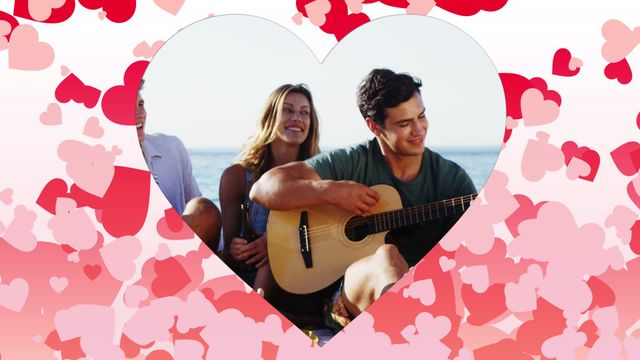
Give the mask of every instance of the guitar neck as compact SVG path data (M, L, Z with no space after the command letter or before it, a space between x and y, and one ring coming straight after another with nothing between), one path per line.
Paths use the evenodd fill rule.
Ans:
M364 217L368 230L367 232L371 234L405 227L430 221L439 218L464 212L469 206L471 202L476 198L477 194L471 194L464 196L443 200L437 202L400 209L388 211Z

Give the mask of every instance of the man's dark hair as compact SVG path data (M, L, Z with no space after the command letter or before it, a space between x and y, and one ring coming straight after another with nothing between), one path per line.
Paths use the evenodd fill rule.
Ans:
M411 98L416 92L420 94L421 80L405 73L396 73L388 69L373 69L362 81L358 89L357 98L357 105L363 117L372 119L383 128L386 115L386 109L395 107Z

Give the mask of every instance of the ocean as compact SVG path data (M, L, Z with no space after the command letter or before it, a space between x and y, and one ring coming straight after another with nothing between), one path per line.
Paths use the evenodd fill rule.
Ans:
M238 149L226 149L214 148L206 149L201 148L197 149L187 149L192 162L193 173L203 195L212 200L219 206L218 190L220 177L225 168L233 163L238 153ZM455 162L467 171L478 191L483 187L496 162L499 151L499 149L480 147L466 148L433 148L433 150L439 153L446 158Z

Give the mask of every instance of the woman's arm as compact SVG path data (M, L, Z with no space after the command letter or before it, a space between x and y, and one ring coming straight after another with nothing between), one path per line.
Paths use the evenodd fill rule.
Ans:
M221 177L219 191L219 197L221 208L223 236L224 246L222 259L231 269L240 270L242 263L233 258L230 251L233 238L237 237L240 232L241 224L241 213L240 206L245 197L245 179L244 168L237 163L226 168Z

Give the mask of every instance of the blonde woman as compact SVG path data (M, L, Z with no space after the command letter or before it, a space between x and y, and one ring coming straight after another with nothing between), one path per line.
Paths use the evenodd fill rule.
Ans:
M249 200L249 192L253 184L267 171L274 167L294 161L304 160L320 152L318 145L319 140L318 119L309 89L303 84L293 85L287 84L279 87L271 93L260 116L257 132L244 147L236 162L223 172L220 183L219 194L222 216L222 229L224 241L223 261L248 284L256 289L267 290L273 283L268 265L266 230L267 219L269 210ZM254 230L259 234L258 239L250 243L245 239L239 237L241 226L241 207L242 203L248 203Z

